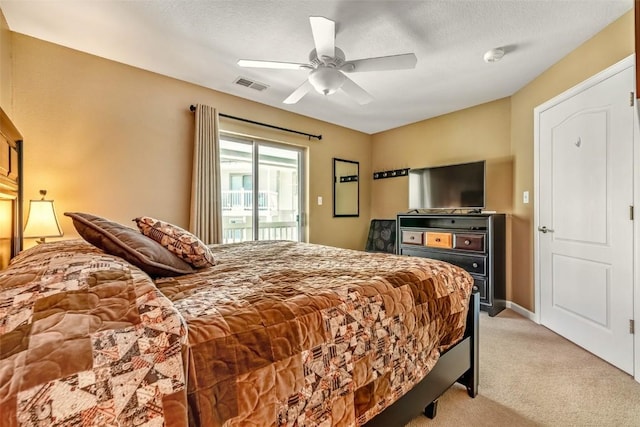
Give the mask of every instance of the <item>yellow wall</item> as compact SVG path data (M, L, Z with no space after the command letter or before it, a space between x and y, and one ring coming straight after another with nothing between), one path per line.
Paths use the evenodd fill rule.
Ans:
M12 54L11 31L10 33L5 17L0 9L0 105L7 115L12 116L11 87L12 89Z
M362 180L360 216L355 218L332 218L332 157L359 161L362 176L370 176L371 152L369 135L152 73L25 36L13 32L13 119L25 138L25 199L36 198L41 187L47 189L59 212L70 211L91 212L128 225L135 216L146 215L158 217L184 227L188 225L190 181L194 115L189 110L189 105L199 103L215 106L220 112L285 127L323 135L322 141L309 140L304 137L222 119L221 128L307 147L308 171L309 216L309 242L359 249L364 248L370 217L369 180ZM65 217L61 221L66 235L75 235L71 221ZM316 206L317 196L324 196L324 205Z
M534 294L533 243L533 228L535 201L526 205L522 203L522 192L527 191L534 195L533 109L537 106L623 59L634 52L634 11L631 10L550 68L511 97L511 150L515 160L514 169L514 200L512 224L512 248L514 256L512 276L512 300L533 312L535 304Z
M372 139L373 149L372 167L374 171L404 168L415 168L481 160L487 160L487 209L503 212L510 210L512 193L511 181L510 134L510 100L506 98L416 123L373 135ZM395 218L396 213L408 211L408 177L400 177L375 180L372 185L372 215L376 218Z
M11 64L12 51L11 36L6 19L0 9L0 109L11 118L12 113L11 94L12 69ZM11 235L11 225L9 220L11 217L11 205L9 201L0 201L0 268L5 268L10 260L11 250L10 240L5 238Z

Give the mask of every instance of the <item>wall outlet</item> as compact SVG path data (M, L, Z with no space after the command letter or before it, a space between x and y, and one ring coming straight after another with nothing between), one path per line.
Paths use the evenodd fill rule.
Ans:
M524 204L528 204L529 202L529 191L524 191L523 194L523 202Z
M322 196L318 196L317 199L317 203L319 206L323 204L323 198Z

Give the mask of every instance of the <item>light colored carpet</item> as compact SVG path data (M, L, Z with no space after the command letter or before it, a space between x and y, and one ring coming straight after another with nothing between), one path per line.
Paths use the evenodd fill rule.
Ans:
M479 394L475 399L469 398L465 388L459 385L454 386L441 397L436 418L432 421L425 417L419 417L411 421L406 427L480 426L640 426L640 385L630 376L542 326L536 324L509 310L505 310L493 319L482 312L480 318L480 377Z

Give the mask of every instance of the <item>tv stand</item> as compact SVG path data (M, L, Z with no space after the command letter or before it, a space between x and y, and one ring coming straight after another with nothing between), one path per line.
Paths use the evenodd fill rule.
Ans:
M424 257L445 261L463 268L469 272L474 280L474 290L480 293L480 308L488 312L490 316L494 316L505 308L506 291L505 248L505 214L464 213L460 214L430 213L428 214L398 214L396 223L398 244L396 245L398 254L403 255Z

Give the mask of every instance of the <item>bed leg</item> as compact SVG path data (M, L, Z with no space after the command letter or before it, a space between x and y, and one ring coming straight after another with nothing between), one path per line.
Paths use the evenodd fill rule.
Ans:
M428 405L426 407L424 410L424 414L430 419L434 419L437 414L438 400L439 399L436 399Z
M469 378L467 384L467 391L470 397L475 398L478 393L479 377L479 307L480 297L479 293L475 293L475 297L473 300L473 322L474 326L472 331L471 368L468 374Z
M468 395L474 399L478 393L479 373L479 293L473 293L471 297L467 320L467 330L464 335L471 337L470 364L470 368L462 376L458 381L466 387Z

